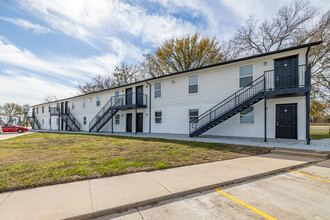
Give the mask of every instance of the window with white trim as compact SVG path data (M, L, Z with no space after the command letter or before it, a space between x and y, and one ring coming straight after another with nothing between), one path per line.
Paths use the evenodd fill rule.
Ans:
M115 115L115 124L120 124L120 115L116 114L118 115Z
M44 125L44 119L42 119L42 125Z
M85 115L83 118L83 124L86 125L87 123L87 117Z
M243 66L239 67L239 84L240 88L244 87L250 84L253 80L253 65L246 65L248 66Z
M162 123L162 111L155 111L155 123Z
M96 106L100 106L101 100L100 99L100 95L97 95L96 98Z
M44 113L44 106L42 106L42 113Z
M199 93L198 92L198 75L193 75L195 76L189 76L189 94Z
M72 107L72 111L75 107L75 101L73 101L75 100L71 101Z
M161 82L157 82L159 83L155 83L154 86L154 98L160 98L161 96Z
M240 112L240 123L243 124L252 124L254 120L253 107L249 107L245 109Z
M119 91L117 91L113 94L115 94L115 103L119 102L120 98L119 100Z
M87 103L87 99L85 98L83 98L83 108L86 108Z
M190 109L189 112L189 122L192 123L197 123L198 121L199 110L197 109Z

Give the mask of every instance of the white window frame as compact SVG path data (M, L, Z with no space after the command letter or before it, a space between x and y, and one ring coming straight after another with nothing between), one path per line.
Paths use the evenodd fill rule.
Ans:
M44 113L44 106L42 106L42 113Z
M161 110L157 110L153 113L155 113L154 117L155 115L155 123L157 124L161 124L162 122L162 115L163 117L162 112ZM160 113L160 116L157 116L157 113ZM160 119L160 121L157 121L157 119Z
M252 111L246 114L242 115L242 112L240 112L240 118L239 116L240 120L240 124L254 124L254 107L252 106L250 107L249 107L246 109L251 108L252 108ZM242 122L241 118L246 117L246 116L251 117L252 115L252 122Z
M102 96L98 95L96 97L96 106L100 106L101 104L101 97Z
M160 82L156 82L158 83L154 83L154 98L156 99L157 98L161 98L162 96L162 83ZM156 89L156 84L159 84L160 85L160 89ZM156 92L160 92L160 96L158 97L156 97Z
M188 111L189 119L189 123L193 123L192 122L191 118L196 118L198 119L194 121L194 123L198 123L199 111L199 109L189 109ZM191 113L193 111L197 111L197 116L192 116Z
M121 115L117 114L115 116L115 124L119 125L120 123L120 116Z
M252 81L250 82L253 82L254 78L254 65L252 64L247 65L239 66L238 74L239 78L238 83L238 87L241 88L244 88L242 87L241 87L240 82L242 77L243 78L252 77ZM246 67L248 66L252 66L252 71L251 75L243 76L241 76L241 69L242 67Z
M72 109L72 111L75 107L75 101L73 100L71 101Z
M83 116L83 124L86 125L87 123L87 117L85 116Z
M87 98L83 98L83 108L86 108L87 104Z
M189 76L188 79L188 94L198 94L199 92L199 75L192 75L194 76ZM197 83L195 84L190 84L190 78L192 78L193 77L197 77ZM191 93L190 90L190 86L194 86L197 85L197 92L195 92Z

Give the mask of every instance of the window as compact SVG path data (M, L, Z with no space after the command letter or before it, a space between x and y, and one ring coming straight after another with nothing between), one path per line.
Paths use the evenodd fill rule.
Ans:
M189 112L189 122L192 123L197 123L198 121L199 110L197 109L190 109Z
M96 106L100 106L100 101L101 103L100 99L100 95L97 95L96 98Z
M37 108L37 115L38 113L38 106Z
M75 107L75 101L71 101L72 107L72 111Z
M241 110L240 117L240 123L243 124L249 124L253 123L253 107L249 107L247 108L242 111Z
M198 76L196 75L194 76L189 76L189 94L198 93Z
M253 65L246 65L248 66L243 66L239 68L239 81L240 79L239 83L240 88L243 87L247 86L249 84L253 81Z
M42 106L42 113L44 113L44 106Z
M117 103L119 100L119 91L116 91L115 94L115 102Z
M83 108L86 108L87 100L86 98L83 98Z
M155 83L154 86L154 98L158 98L161 97L161 82L157 82L159 83Z
M120 124L120 115L115 115L115 124Z
M162 111L155 111L155 123L162 123Z
M85 115L83 118L83 124L86 125L87 123L87 117Z
M44 126L44 119L42 119L42 123Z

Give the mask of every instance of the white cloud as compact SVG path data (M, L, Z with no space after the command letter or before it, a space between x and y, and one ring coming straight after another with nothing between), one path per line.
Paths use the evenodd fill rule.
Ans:
M42 26L38 24L34 24L29 21L18 18L18 19L3 17L0 16L0 19L14 24L27 30L31 30L35 33L40 34L46 33L50 33L52 31L49 28L45 27Z
M1 94L1 104L8 103L29 104L31 105L40 103L45 101L45 96L48 94L56 94L57 98L62 98L74 95L78 92L72 87L66 86L60 83L55 83L50 80L46 80L39 77L33 77L21 75L9 76L0 74L1 86L0 92Z
M118 37L118 33L128 34L142 39L142 42L151 43L155 45L172 35L181 35L185 33L190 33L196 31L196 26L190 22L179 19L171 15L160 15L156 13L148 13L146 9L137 5L133 5L117 0L112 1L108 0L101 0L89 1L79 0L53 1L32 0L28 1L20 1L20 8L48 23L54 30L58 30L68 35L79 39L95 47L99 47L100 42L105 44L104 37Z
M36 103L41 102L46 94L53 94L60 98L64 98L76 94L75 88L78 84L88 80L95 74L110 74L116 65L128 58L135 60L140 58L143 52L138 48L130 44L125 44L119 39L115 38L111 38L111 43L109 47L116 51L116 54L108 52L97 56L92 56L85 58L80 58L68 56L60 56L45 57L41 58L37 56L29 50L21 49L8 41L0 34L0 64L5 67L0 70L0 80L1 84L0 91L1 96L0 105L6 102L29 103Z

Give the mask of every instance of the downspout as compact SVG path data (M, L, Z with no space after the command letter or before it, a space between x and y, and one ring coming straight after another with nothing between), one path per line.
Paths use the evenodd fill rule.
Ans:
M149 133L151 133L151 85L147 80L146 82L149 86Z
M306 94L306 133L307 145L310 145L311 140L310 137L310 101L311 83L311 72L308 65L308 54L310 50L310 47L308 47L305 57L306 72L307 71L309 71L305 75L305 85L308 84L308 91ZM308 74L309 74L308 79L306 79L307 74ZM307 80L309 81L306 82L306 80Z

